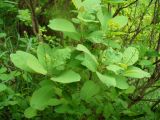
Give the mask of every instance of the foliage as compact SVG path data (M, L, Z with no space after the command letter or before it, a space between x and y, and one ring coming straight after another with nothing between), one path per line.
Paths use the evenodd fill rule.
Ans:
M1 96L0 103L0 119L9 120L14 120L29 119L38 120L45 119L49 120L53 119L62 120L143 120L160 120L160 102L159 90L160 86L160 33L160 4L159 0L93 0L27 0L18 0L10 1L2 0L0 4L0 36L0 57L1 61L0 76L0 92Z

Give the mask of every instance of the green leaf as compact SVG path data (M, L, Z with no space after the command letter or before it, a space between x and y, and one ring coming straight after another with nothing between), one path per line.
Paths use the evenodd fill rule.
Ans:
M66 48L60 49L55 48L55 49L52 50L52 58L53 64L50 66L55 67L62 65L64 65L65 64L67 59L70 59L71 53L71 49L67 47Z
M0 92L1 92L7 89L7 86L5 84L1 83L0 84Z
M105 50L103 54L103 56L104 60L102 62L107 65L111 64L115 64L113 63L117 64L121 62L122 58L122 53L119 52L111 48L110 48L106 50Z
M32 69L28 67L27 62L27 61L29 57L27 56L33 57L31 54L23 52L24 51L18 51L14 54L11 54L10 57L11 57L11 61L13 62L15 66L25 71L32 72L34 71Z
M91 55L91 52L86 48L88 47L83 46L85 45L79 44L78 44L76 48L78 50Z
M125 64L130 65L128 66L132 65L138 61L139 57L139 52L136 48L132 47L128 47L127 50L126 48L123 54L122 62Z
M0 38L4 38L8 35L6 33L0 33Z
M27 62L27 65L34 71L41 74L46 75L47 73L47 72L39 62L37 59L38 58L32 57L34 58L30 58Z
M96 11L100 9L101 5L100 7L101 0L84 0L82 3L82 0L72 0L73 3L76 8L81 12L87 12L91 13L92 11Z
M78 9L81 7L82 1L80 0L72 0L73 3L77 10Z
M51 20L50 19L48 27L52 29L52 30L64 32L76 32L74 25L69 21L65 19L62 19L59 18Z
M85 52L84 57L81 64L85 66L90 70L93 72L96 72L97 68L97 64L89 54L86 53Z
M86 10L90 12L91 11L95 10L99 10L101 6L100 7L101 0L84 0L82 4ZM91 6L92 6L92 7L91 8Z
M15 66L25 71L32 72L34 71L35 72L46 75L47 73L47 72L39 62L37 58L31 54L21 51L17 51L15 54L11 54L10 57L11 57L11 61L13 62Z
M46 106L47 108L47 104L48 102L54 94L54 90L52 86L53 85L46 85L48 86L44 86L35 91L34 92L31 98L30 103L31 107L38 110L43 110Z
M153 66L152 61L148 60L142 60L138 63L142 66L147 66L145 67L149 66L152 66L152 64Z
M128 82L127 84L127 79L125 77L121 76L116 76L116 87L120 89L128 89L129 87Z
M99 87L95 82L91 81L86 81L81 89L80 93L80 97L85 100L86 100L86 101L90 99L94 96L99 93L100 89Z
M4 73L8 70L7 69L6 67L2 67L1 69L0 67L0 74Z
M109 21L112 17L112 16L108 11L106 7L105 10L100 9L99 11L98 9L97 16L98 20L100 21L102 30L105 32L109 31L108 30L108 24L105 24L109 22Z
M71 32L64 32L64 36L68 36L69 38L73 40L80 41L81 37L81 34L77 32L76 33L74 32L75 33Z
M40 44L37 49L37 56L39 61L42 66L43 64L43 66L47 71L51 71L52 65L52 57L51 59L52 50L49 46L49 45L42 43L44 44Z
M63 73L57 77L52 77L51 80L62 83L69 83L76 82L80 81L81 78L79 74L71 70L69 70Z
M125 91L126 94L132 94L135 90L136 89L135 86L129 86Z
M91 22L98 23L98 21L96 21L95 16L92 14L88 12L83 12L79 13L77 18L81 21L87 23ZM82 8L83 10L83 7Z
M14 79L14 75L10 74L0 74L0 80L5 81L11 80Z
M112 64L108 66L107 67L108 70L112 71L117 74L121 72L123 70L125 70L123 68L117 65Z
M129 67L124 73L124 76L134 78L141 78L150 77L150 73L144 71L139 68L135 67L131 66L133 67Z
M109 102L106 102L104 105L104 113L103 113L105 117L105 118L109 118L109 116L113 114L114 110L114 109L113 105Z
M86 66L87 68L93 72L97 72L96 71L98 64L98 63L95 56L84 46L80 44L79 44L76 49L79 51L85 52L84 53L84 58L82 58L81 62L82 60L82 65Z
M56 106L61 104L62 102L62 100L61 99L51 98L48 102L47 104L50 106Z
M109 87L111 86L115 87L116 85L116 79L115 78L108 75L102 75L101 73L97 72L96 73L97 75L100 80Z
M103 43L103 32L101 31L95 31L90 34L89 35L87 38L88 40L94 43Z
M118 24L118 27L121 28L125 26L125 24L126 26L128 22L128 18L125 16L117 16L112 19L111 20L113 23Z
M31 14L29 9L25 9L21 10L18 10L18 13L17 18L21 21L27 26L30 26L32 22Z
M108 0L110 1L106 1L113 4L116 3L114 4L126 3L126 1L124 0Z
M107 46L109 46L113 48L114 50L114 48L119 49L121 48L121 44L118 42L111 40L107 40L107 42L106 40L104 44Z
M37 112L34 108L30 107L28 108L24 111L24 114L27 119L28 118L32 118L36 116L37 114Z
M66 113L64 114L71 112L73 113L73 109L68 105L64 104L65 105L57 106L55 109L56 114L57 113L62 113L60 114Z

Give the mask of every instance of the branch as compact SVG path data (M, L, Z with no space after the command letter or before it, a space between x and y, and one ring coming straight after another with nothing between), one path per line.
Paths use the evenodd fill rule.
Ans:
M154 111L155 111L155 107L159 104L160 104L160 99L152 105L151 110Z
M25 0L25 2L30 10L31 11L32 25L33 31L36 36L37 36L39 41L42 42L43 41L42 38L39 33L39 25L35 11L36 7L35 4L36 6L36 2L33 0Z
M131 119L131 120L135 119L133 120L143 117L145 117L146 114L144 113L136 115L132 116L128 116L127 114L127 118ZM119 118L121 119L125 119L126 115L123 115Z
M152 64L155 65L159 63L160 63L160 59L156 61Z
M122 7L118 8L113 15L114 18L117 14L118 16L118 14L121 10L130 6L136 3L138 0L136 0L127 5Z
M28 2L26 2L29 8L30 8L31 13L32 17L31 15L32 19L32 25L34 34L37 35L39 32L39 28L38 21L36 17L35 10L35 4L33 0L28 0L30 1L24 0L26 1Z
M157 102L157 99L142 99L141 101L153 102Z
M132 107L133 105L139 102L144 98L145 94L145 93L148 89L149 88L157 81L159 80L160 76L160 70L158 74L156 70L156 68L155 70L151 77L147 82L147 83L142 86L137 97L133 98L135 99L129 98L133 101L128 105L128 108Z
M158 55L155 59L155 60L156 65L155 63L156 67L157 72L160 72L160 66L159 62L159 58ZM157 44L156 51L158 54L160 51L160 34L159 32L158 40Z
M154 0L151 0L148 5L146 9L142 14L140 18L140 20L138 26L136 30L136 32L132 37L130 41L130 44L132 44L134 40L141 31L143 29L140 29L142 21L146 12L151 5L153 1Z
M153 88L153 89L145 93L145 95L146 95L155 91L159 89L160 87L160 86L150 86L155 88Z

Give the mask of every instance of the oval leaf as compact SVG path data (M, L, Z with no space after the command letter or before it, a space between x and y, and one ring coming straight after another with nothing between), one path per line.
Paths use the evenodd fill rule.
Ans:
M65 19L52 19L54 20L50 20L48 27L52 29L52 30L66 32L76 32L74 25L69 21Z
M121 28L125 26L125 24L126 26L128 22L128 18L125 16L117 16L113 18L112 21L120 26L118 27Z
M21 69L29 72L33 72L33 71L41 74L45 74L43 75L47 74L47 72L39 62L37 58L31 54L21 51L17 51L15 54L11 54L11 60L14 64L15 66Z
M116 79L113 77L106 75L102 75L101 73L97 72L96 73L98 77L102 82L108 86L114 86L115 88L116 84Z
M92 81L86 81L81 89L80 94L81 98L87 101L87 100L91 98L95 95L100 91L100 89L98 85Z
M15 66L25 71L29 72L33 72L34 71L30 68L29 67L28 65L27 67L27 60L29 55L30 57L30 54L28 53L26 53L22 51L18 51L14 54L11 54L10 56L11 60Z
M46 85L48 86L44 86L35 91L32 96L30 102L31 107L38 110L42 110L46 107L49 100L50 100L54 93L54 89L53 89L52 85Z
M96 57L84 46L80 44L79 44L76 49L79 51L85 52L84 53L84 58L82 58L82 59L81 62L82 60L82 65L86 66L87 68L93 72L96 72L98 64Z
M5 84L1 83L0 84L0 92L1 92L7 89L7 86Z
M43 66L47 71L51 71L52 65L52 57L51 59L52 50L49 45L45 44L40 44L37 49L37 56L39 61L42 66L43 64Z
M28 118L32 118L37 115L37 112L34 108L30 107L26 109L24 113L25 117Z
M103 38L103 32L101 31L95 31L91 33L90 33L88 37L86 38L89 40L94 43L104 43Z
M51 80L62 83L69 83L76 82L80 81L81 78L79 74L71 70L67 71L61 74L60 76L56 77L52 77Z
M122 61L123 63L128 65L128 66L132 65L138 61L139 57L139 52L136 48L132 47L127 47L129 48L125 49L125 52L124 50Z
M144 71L139 68L135 67L131 66L133 67L130 67L125 71L124 76L134 78L139 78L150 77L150 74L149 73Z
M86 53L85 52L84 57L81 64L85 66L90 70L93 72L96 72L97 68L97 64L89 54Z
M120 89L128 89L129 87L128 82L127 84L127 79L125 77L121 76L116 76L116 87Z

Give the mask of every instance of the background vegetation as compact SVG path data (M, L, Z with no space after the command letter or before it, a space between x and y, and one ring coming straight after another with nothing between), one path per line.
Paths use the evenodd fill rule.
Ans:
M159 120L160 118L160 27L160 0L0 0L0 91L0 120L23 120L27 119L38 120L128 120Z

